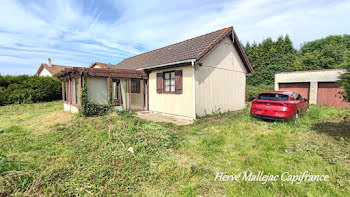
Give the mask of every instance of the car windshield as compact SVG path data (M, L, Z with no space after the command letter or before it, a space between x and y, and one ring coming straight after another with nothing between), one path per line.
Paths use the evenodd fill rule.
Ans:
M260 94L258 97L259 100L264 100L279 101L287 101L289 97L288 95L281 94L265 93L264 94Z

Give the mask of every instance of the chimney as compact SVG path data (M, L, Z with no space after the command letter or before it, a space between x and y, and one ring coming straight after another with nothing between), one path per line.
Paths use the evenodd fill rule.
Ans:
M51 61L50 57L49 59L48 57L47 64L50 68L52 66Z

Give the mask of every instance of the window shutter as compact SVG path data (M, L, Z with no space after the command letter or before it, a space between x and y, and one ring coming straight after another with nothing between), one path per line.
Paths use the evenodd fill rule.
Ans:
M157 73L157 93L162 93L163 91L163 73Z
M140 93L140 79L136 79L136 93Z
M175 94L182 94L182 70L176 70L175 73Z

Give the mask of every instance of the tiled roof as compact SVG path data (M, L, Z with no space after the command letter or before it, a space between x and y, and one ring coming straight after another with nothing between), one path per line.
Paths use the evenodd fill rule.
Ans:
M197 61L204 57L208 53L219 43L224 39L227 35L234 35L233 26L222 29L203 35L171 45L157 49L138 55L125 59L116 65L112 65L112 68L133 69L143 69L148 68L153 66L164 65L187 60L193 60ZM248 72L252 72L250 64L241 46L236 44L235 46L239 51L241 57L247 68ZM236 37L234 41L239 41Z
M108 64L99 62L95 62L93 63L88 67L92 68L96 66L100 66L102 68L107 68L108 66Z
M60 72L61 71L62 71L66 68L73 68L70 66L55 65L53 64L52 66L48 66L46 63L42 63L39 68L37 72L36 71L36 75L37 75L41 72L43 68L45 68L53 75L54 75Z

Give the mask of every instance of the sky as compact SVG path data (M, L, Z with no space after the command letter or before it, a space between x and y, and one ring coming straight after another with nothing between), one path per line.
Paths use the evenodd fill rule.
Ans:
M47 58L51 58L53 64L73 66L88 66L94 62L101 62L115 64L128 57L230 26L234 26L239 39L243 43L255 41L259 42L269 37L275 40L278 36L288 34L296 48L300 48L303 43L330 35L350 34L350 0L326 0L322 1L298 0L199 0L192 1L188 0L169 1L161 0L129 0L125 1L111 0L16 0L0 0L1 9L0 16L0 75L35 74L40 64L46 62Z

